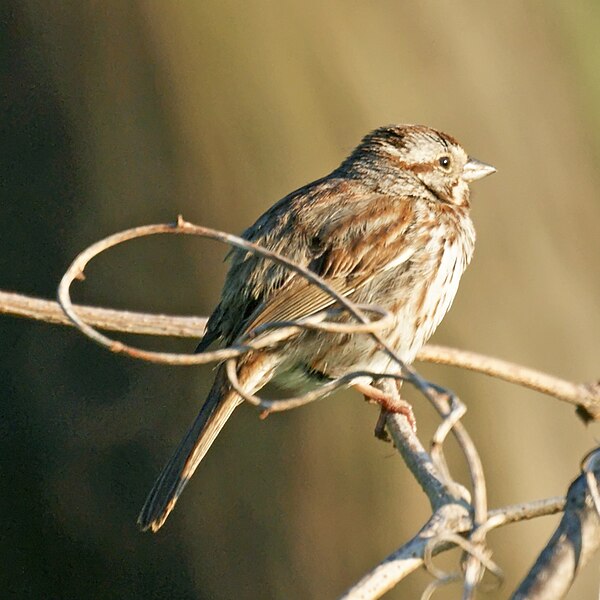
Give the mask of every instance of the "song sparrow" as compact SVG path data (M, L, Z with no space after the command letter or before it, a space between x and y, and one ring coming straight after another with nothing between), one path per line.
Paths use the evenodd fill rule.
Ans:
M471 259L476 235L469 214L469 183L495 172L495 168L469 157L453 137L425 126L397 125L380 128L367 135L334 172L282 198L243 233L243 237L289 258L319 274L339 293L357 302L379 305L394 313L394 325L382 335L406 364L410 364L442 319L453 301L462 274ZM267 322L294 320L321 312L335 304L330 296L283 266L240 250L235 250L219 304L211 316L198 352L217 341L230 345L240 336ZM380 373L399 372L400 367L367 335L302 332L276 347L246 354L238 364L238 381L252 394L271 380L281 381L294 390L311 383L317 384L356 370ZM221 365L212 388L195 421L155 483L137 520L142 529L159 530L206 452L241 399L231 388ZM381 393L363 378L352 383L362 394L380 400Z

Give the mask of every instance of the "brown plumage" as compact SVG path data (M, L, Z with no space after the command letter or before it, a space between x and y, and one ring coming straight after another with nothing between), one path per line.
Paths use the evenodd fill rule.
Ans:
M493 167L469 158L453 137L423 126L400 125L380 128L366 136L346 160L329 175L289 194L264 213L242 237L283 255L321 275L334 290L358 303L376 304L391 311L396 319L384 336L405 363L410 364L440 322L452 303L462 274L473 254L475 234L469 215L469 183L496 171ZM331 297L286 268L241 250L235 250L219 304L211 316L199 352L214 342L230 345L242 335L267 322L300 319L332 307ZM400 367L367 336L313 332L302 333L272 349L249 353L239 362L238 377L244 388L253 393L272 380L297 390L357 370L379 373L398 373ZM211 391L194 423L151 490L138 520L142 529L159 530L198 464L241 399L230 387L221 366ZM363 393L370 383L363 378L354 383Z

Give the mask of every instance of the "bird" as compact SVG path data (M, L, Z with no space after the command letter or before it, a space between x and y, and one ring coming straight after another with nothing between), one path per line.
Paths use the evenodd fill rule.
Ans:
M497 171L494 167L469 156L454 137L424 125L388 125L368 133L341 164L329 174L288 194L265 212L241 237L282 255L322 277L339 295L359 304L377 305L392 313L392 322L380 334L405 364L410 365L450 308L462 275L474 252L475 232L470 215L470 184ZM234 249L218 305L211 316L196 352L203 352L214 344L233 345L267 323L297 320L337 308L334 298L286 267L242 249ZM238 383L249 393L257 392L270 381L296 391L311 388L356 371L384 374L400 373L401 366L368 335L305 330L271 347L250 351L237 360ZM159 531L203 457L237 406L244 400L231 386L223 364L217 370L213 386L192 425L155 482L137 519L141 530ZM362 376L348 384L388 409L381 391L373 385L375 379ZM348 315L338 310L337 321L348 322Z

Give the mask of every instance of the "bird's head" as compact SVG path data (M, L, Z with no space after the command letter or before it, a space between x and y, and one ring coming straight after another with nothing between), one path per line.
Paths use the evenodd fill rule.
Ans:
M415 125L392 125L377 129L366 136L342 165L341 169L378 186L382 191L395 193L404 189L406 194L418 193L420 186L424 187L434 198L443 202L461 206L469 203L469 183L495 172L495 168L469 156L462 147L452 136L425 126Z

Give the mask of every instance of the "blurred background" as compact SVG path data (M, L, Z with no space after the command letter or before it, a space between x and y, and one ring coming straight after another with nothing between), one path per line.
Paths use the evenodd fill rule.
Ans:
M475 0L404 2L183 0L179 2L4 0L0 5L0 240L0 288L51 298L66 267L79 251L102 236L136 225L174 220L180 212L190 221L238 233L284 194L333 170L367 131L390 122L425 123L453 134L475 156L496 166L498 174L473 186L473 217L479 234L476 253L454 305L433 341L509 359L579 382L599 377L600 133L600 5L591 0L482 3ZM4 598L333 599L416 532L428 515L427 500L392 447L372 438L378 411L350 392L260 422L252 409L241 407L214 446L164 528L157 535L139 534L134 521L152 482L197 411L211 382L212 368L157 367L114 356L68 329L6 317L0 318L0 471L4 483L0 501L0 587ZM564 494L584 453L597 443L598 426L584 427L566 404L473 374L422 365L422 373L455 390L468 406L466 421L486 465L491 507ZM198 315L208 315L217 299L225 270L223 245L169 236L138 241L111 251L93 263L74 293L77 301L110 307ZM504 599L525 573L559 517L504 528L489 538L507 577L506 586L485 596ZM597 597L598 558L584 570L568 598ZM416 598L431 578L418 571L385 597ZM410 392L425 440L438 421L423 399ZM193 351L194 342L135 338L144 347ZM458 478L466 476L460 457L450 444L449 455ZM448 588L439 598L457 598L459 588Z

